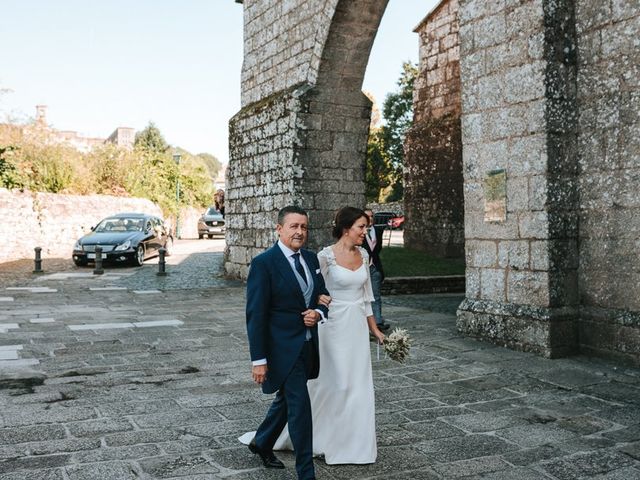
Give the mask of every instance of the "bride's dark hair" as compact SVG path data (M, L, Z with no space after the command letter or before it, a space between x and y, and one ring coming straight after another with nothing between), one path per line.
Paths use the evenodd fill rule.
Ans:
M368 220L366 213L362 209L346 206L339 209L336 213L332 230L332 236L337 239L341 238L345 230L350 229L357 220L362 217Z

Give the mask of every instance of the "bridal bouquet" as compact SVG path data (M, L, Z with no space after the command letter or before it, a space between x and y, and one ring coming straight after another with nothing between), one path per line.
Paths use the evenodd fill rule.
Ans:
M408 334L406 329L395 328L389 336L385 338L383 346L384 346L384 350L389 358L399 362L404 363L409 354L411 343L411 339Z

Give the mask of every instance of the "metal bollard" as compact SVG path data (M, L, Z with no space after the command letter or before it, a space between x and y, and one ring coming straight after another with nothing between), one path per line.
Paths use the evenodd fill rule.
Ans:
M104 272L102 265L102 247L96 245L95 250L95 267L93 273L95 275L102 275Z
M166 263L165 258L165 257L167 250L163 247L162 246L159 250L158 272L157 273L158 276L164 276L167 274L165 270Z
M43 273L42 266L41 252L42 248L40 247L35 247L34 249L35 253L35 257L34 261L35 265L34 268L33 273Z

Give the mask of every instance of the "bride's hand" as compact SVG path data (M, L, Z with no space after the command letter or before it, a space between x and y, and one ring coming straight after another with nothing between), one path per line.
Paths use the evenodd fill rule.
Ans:
M321 294L318 298L318 304L323 305L327 307L329 306L332 300L332 298L328 295Z
M376 337L379 344L383 344L386 337L385 336L380 330L377 329L373 332L372 332L375 337Z

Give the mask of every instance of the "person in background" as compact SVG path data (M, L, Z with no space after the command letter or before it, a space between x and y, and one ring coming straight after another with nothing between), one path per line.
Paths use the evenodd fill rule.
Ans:
M374 226L374 212L370 209L365 209L369 222L367 233L363 246L369 255L369 263L370 275L374 299L372 306L374 315L378 329L382 331L387 331L390 327L383 319L381 305L381 288L384 277L384 272L380 256L380 252L382 248L382 242L384 229L384 225L378 226Z

